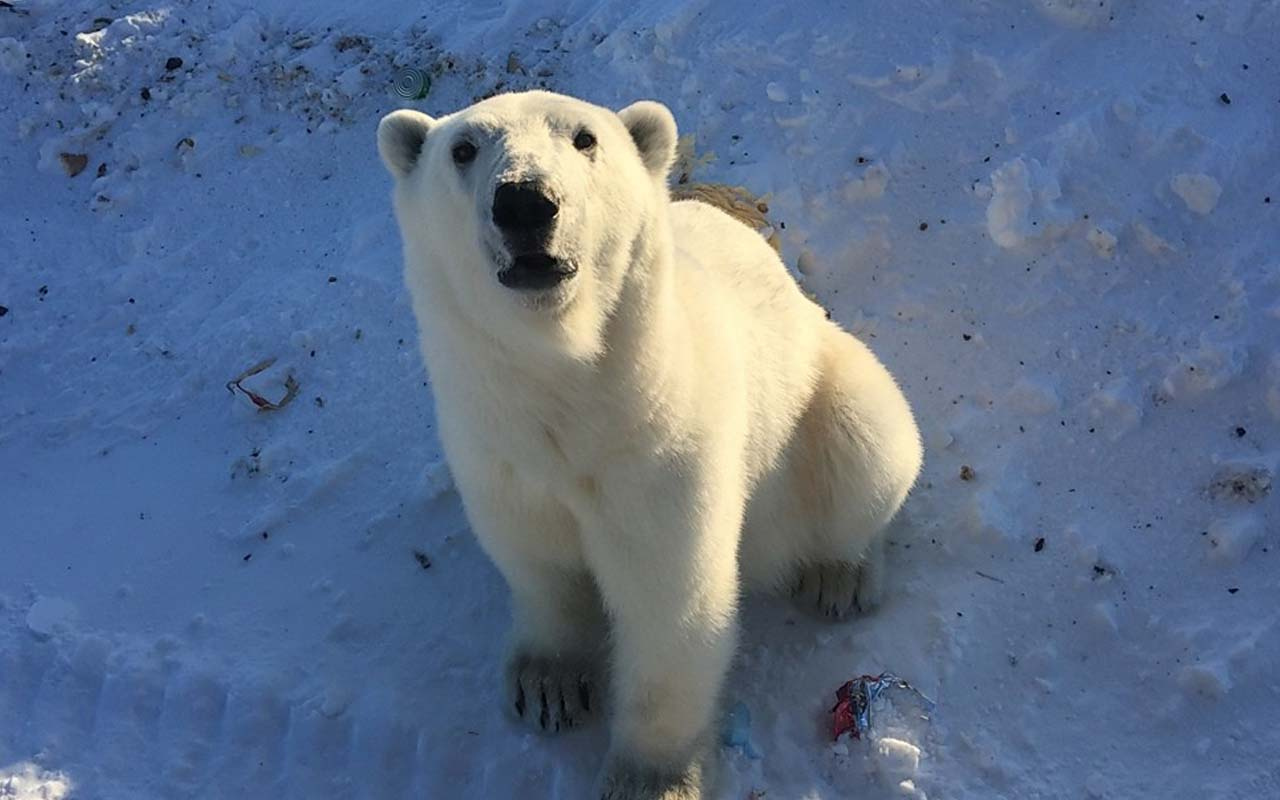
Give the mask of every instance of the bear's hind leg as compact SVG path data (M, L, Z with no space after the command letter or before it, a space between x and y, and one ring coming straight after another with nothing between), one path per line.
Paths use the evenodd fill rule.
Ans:
M846 619L858 613L866 613L878 605L884 591L885 571L882 537L876 537L868 547L861 560L856 562L840 559L811 562L799 566L790 594L800 608L835 621Z
M867 612L878 604L885 590L884 534L917 477L923 460L920 439L909 405L886 369L860 341L834 327L827 337L822 374L814 396L799 425L787 462L788 482L796 502L793 506L796 526L808 534L792 571L791 593L803 608L832 619L844 619L858 611Z

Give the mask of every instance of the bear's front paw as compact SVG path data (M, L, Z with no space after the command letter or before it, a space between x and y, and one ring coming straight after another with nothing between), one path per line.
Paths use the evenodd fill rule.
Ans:
M507 713L547 733L555 733L579 726L588 720L596 711L599 701L595 672L586 661L575 661L537 656L518 650L508 658L505 672Z
M883 566L873 559L859 564L843 561L831 561L809 564L801 568L792 590L792 596L802 609L832 620L846 619L859 612L867 613L880 603L884 585Z
M598 794L599 800L699 800L703 797L704 775L702 759L695 759L685 768L672 770L641 766L612 756L606 764Z

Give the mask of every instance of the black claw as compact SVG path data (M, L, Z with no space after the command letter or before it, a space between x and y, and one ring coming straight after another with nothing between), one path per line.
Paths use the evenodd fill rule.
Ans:
M590 692L590 688L588 684L584 682L580 682L578 687L581 705L585 712L591 712Z
M541 709L539 717L539 724L543 731L547 729L549 722L549 709L544 686L540 691L540 701Z
M517 716L523 718L526 708L526 700L523 688L518 679L516 687L517 694L514 705Z

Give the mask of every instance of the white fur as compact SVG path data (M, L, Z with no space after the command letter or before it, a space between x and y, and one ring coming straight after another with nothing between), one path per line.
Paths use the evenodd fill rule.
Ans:
M379 128L379 149L395 180L394 202L404 242L405 268L435 398L443 443L476 536L510 583L515 614L506 698L514 713L554 727L575 723L608 641L611 648L612 750L599 793L608 798L699 798L717 697L734 646L738 598L743 585L789 589L799 578L831 586L818 604L873 605L883 585L880 535L917 477L923 454L908 402L875 356L810 302L760 235L708 205L669 201L665 183L676 140L675 121L658 103L641 103L617 113L557 94L532 92L498 96L438 120L408 110L390 114ZM513 180L539 180L561 201L550 253L578 266L576 277L536 296L505 287L495 278L504 255L489 213L497 184ZM464 135L478 147L475 160L460 169L450 151ZM571 142L582 127L596 135L596 148L582 153Z

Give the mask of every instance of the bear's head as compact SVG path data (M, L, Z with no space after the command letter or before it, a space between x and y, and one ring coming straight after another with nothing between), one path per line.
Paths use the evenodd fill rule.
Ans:
M580 358L601 352L603 332L637 264L650 263L666 239L667 175L675 155L677 132L671 112L656 102L639 102L617 112L547 91L499 95L437 120L414 110L392 111L378 126L378 147L384 164L395 179L394 204L405 247L406 277L417 303L429 302L431 311L463 315L486 334L515 345L531 338Z

